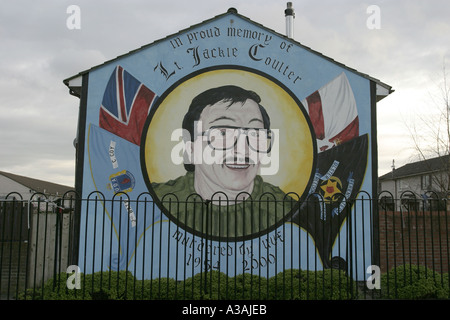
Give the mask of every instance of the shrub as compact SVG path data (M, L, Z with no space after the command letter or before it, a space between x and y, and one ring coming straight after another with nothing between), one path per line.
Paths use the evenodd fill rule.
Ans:
M381 286L382 298L389 299L447 299L450 297L449 286L449 281L448 274L440 274L424 266L420 266L405 264L392 269L381 276Z
M236 292L231 295L230 294L230 298L243 300L248 299L261 300L271 299L272 295L270 291L270 287L268 284L269 281L264 277L254 274L244 273L237 276L231 279L231 290ZM267 289L269 286L269 290Z
M59 274L53 279L47 281L42 288L34 289L29 289L18 298L23 299L46 300L114 300L129 299L133 291L131 289L136 280L131 272L121 271L117 272L111 271L105 271L92 274L80 274L81 285L81 289L67 289L67 280L71 275L63 272Z
M177 281L173 279L169 278L160 278L149 280L137 281L136 288L130 288L131 293L135 289L134 294L132 293L129 295L130 299L143 300L150 300L154 299L159 300L171 300L176 298L174 294L177 286Z
M322 271L286 270L269 279L269 284L271 295L270 299L320 300L339 300L352 299L357 290L354 282L350 280L343 271L335 269L326 269Z
M216 271L205 272L199 273L192 277L180 282L177 288L177 294L175 295L177 299L208 300L226 299L228 291L229 284L231 280L224 273Z
M138 280L129 272L121 271L117 272L109 271L98 272L93 274L80 274L81 289L68 289L66 283L70 274L62 273L45 283L43 287L35 290L29 289L21 295L19 299L56 300L120 300L124 299L141 300L173 300L178 299L201 300L222 300L226 299L241 300L256 299L270 300L277 299L281 300L302 299L349 299L353 297L354 287L348 277L341 271L334 269L328 269L324 271L306 271L293 269L281 272L269 279L253 274L241 274L234 277L229 277L222 272L212 271L198 274L183 281L178 281L168 278L148 280Z

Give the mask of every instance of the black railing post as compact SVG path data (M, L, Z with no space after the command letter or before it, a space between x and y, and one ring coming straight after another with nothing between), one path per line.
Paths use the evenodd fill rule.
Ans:
M201 240L204 241L204 247L205 251L204 256L204 265L203 263L204 269L204 293L207 294L207 284L208 264L208 241L209 221L209 210L210 200L205 200L204 205L205 203L205 205L202 211L202 215L205 216L206 221L205 222L205 228L204 239ZM206 210L206 213L203 211Z

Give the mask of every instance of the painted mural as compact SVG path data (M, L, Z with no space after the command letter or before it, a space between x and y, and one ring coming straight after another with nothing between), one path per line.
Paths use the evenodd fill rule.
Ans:
M205 256L207 268L225 271L230 275L257 270L262 274L270 276L284 268L320 269L333 267L348 268L347 241L350 230L347 222L353 204L346 200L355 198L361 190L372 191L370 134L371 130L370 81L285 38L238 15L228 13L107 63L90 71L86 115L86 140L82 198L101 197L104 217L88 213L97 210L87 201L81 223L80 247L80 261L89 270L123 270L132 265L137 277L154 278L160 275L182 279L205 270ZM108 249L102 239L114 239Z

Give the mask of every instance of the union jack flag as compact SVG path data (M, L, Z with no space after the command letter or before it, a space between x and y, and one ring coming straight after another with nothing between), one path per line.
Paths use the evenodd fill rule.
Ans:
M106 87L100 109L99 122L100 127L112 133L137 145L140 145L141 135L150 107L156 98L156 94L149 89L120 66L117 66L111 75Z

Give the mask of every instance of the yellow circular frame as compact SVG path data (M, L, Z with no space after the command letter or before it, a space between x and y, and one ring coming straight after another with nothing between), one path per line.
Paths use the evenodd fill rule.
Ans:
M278 167L276 174L262 175L263 180L277 186L286 193L295 192L300 198L306 190L315 166L315 148L313 132L306 116L306 112L301 104L294 99L288 92L273 81L259 74L245 70L235 69L220 69L202 72L177 85L172 91L168 93L155 111L145 133L144 158L145 169L151 182L165 182L186 174L183 164L174 164L171 158L172 149L181 141L171 141L172 134L176 129L180 130L183 118L193 98L205 90L225 85L234 85L256 92L261 98L261 104L266 109L271 121L271 128L278 136L273 147L272 152L278 152L278 164L270 164ZM272 155L272 160L277 159Z

